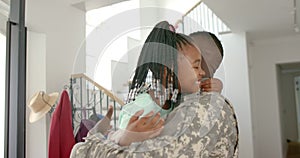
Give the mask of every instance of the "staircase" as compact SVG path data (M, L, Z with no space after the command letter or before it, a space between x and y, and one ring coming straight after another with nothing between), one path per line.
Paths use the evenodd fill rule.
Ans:
M70 91L69 89L71 103L72 107L72 116L73 120L72 122L74 133L79 129L80 123L82 119L91 119L92 117L96 117L100 115L104 116L107 112L109 105L113 106L114 111L112 119L111 124L114 130L116 130L118 126L118 118L120 110L124 102L111 92L100 85L84 74L75 74L71 75L70 82Z

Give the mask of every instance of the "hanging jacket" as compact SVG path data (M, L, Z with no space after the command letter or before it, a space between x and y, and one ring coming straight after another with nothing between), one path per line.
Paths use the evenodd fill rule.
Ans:
M75 141L76 143L80 142L84 142L84 141L83 137L84 139L87 135L90 129L91 129L95 126L96 122L92 120L84 119L82 120L81 121L80 126L78 131L75 137Z
M49 139L48 154L48 158L69 158L72 148L75 143L75 142L72 125L72 114L70 102L69 97L67 91L64 90L61 95L60 100L53 114L52 113L50 128Z

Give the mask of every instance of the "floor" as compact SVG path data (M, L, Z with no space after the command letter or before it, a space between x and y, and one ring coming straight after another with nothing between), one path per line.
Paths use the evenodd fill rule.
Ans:
M298 142L289 142L288 145L288 151L287 158L300 158L300 143Z

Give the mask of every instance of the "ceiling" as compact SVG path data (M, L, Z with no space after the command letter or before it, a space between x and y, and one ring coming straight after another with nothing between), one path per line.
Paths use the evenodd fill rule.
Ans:
M125 1L129 1L127 0L70 0L72 1L71 3L73 6L78 8L84 11L88 11L90 10L99 8L111 5Z
M210 8L230 27L232 31L246 31L250 40L272 38L296 34L294 27L294 16L293 12L294 4L294 0L227 0L219 1L221 0L203 0L206 5ZM105 0L101 1L97 0L91 0L87 1L83 0L79 0L80 3L73 4L83 7L83 2L85 2L85 9L88 10L101 6L105 6L121 2L126 0ZM298 1L299 10L298 13L300 13L300 0L295 0ZM167 3L163 1L158 1L158 3ZM300 15L298 19L299 26L300 24Z
M232 31L247 31L250 40L272 38L296 34L294 27L294 22L293 7L294 1L298 3L298 14L300 15L300 0L225 0L222 1L218 0L203 0L206 5L210 8L230 27ZM101 0L103 1L95 0L71 0L73 5L84 10L89 10L121 2L127 0ZM0 3L5 4L9 4L9 0L0 0ZM298 15L298 21L300 26L300 17ZM167 3L163 1L158 1L158 3ZM2 9L3 12L3 6Z
M281 36L291 35L296 33L294 30L294 20L293 9L294 0L230 0L223 1L217 0L204 0L204 3L208 6L234 31L246 31L251 39L257 39L272 38L276 37ZM298 1L300 7L300 0L296 0L294 1Z

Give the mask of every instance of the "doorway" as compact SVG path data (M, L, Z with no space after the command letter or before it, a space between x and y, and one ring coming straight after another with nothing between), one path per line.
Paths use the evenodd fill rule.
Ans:
M295 78L299 76L300 76L300 63L289 63L285 64L278 64L277 67L278 80L279 94L280 109L281 117L282 130L283 136L285 140L296 141L300 140L300 135L298 131L298 115L299 115L300 118L300 113L298 114L297 111L295 89Z
M299 91L297 91L297 85L300 90L300 62L298 63L294 63L278 64L277 67L278 90L280 110L281 133L282 141L284 144L285 153L287 153L287 157L296 154L300 154L299 146L300 138L300 107L299 103L300 97Z
M294 78L294 83L295 89L294 87L295 92L296 106L297 118L298 134L298 142L300 142L300 76L298 76Z

